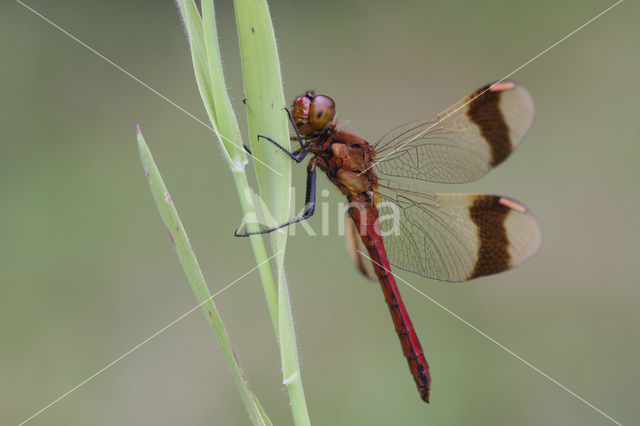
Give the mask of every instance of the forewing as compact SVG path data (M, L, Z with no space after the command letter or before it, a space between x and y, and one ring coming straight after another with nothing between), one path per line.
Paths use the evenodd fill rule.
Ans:
M541 239L540 229L537 221L525 206L510 198L492 195L472 194L420 194L405 189L388 191L381 188L378 207L384 242L390 263L398 268L413 272L423 276L440 280L457 282L497 273L513 268L527 259L538 249Z
M440 114L405 124L389 132L375 144L377 172L382 175L408 178L441 183L458 183L471 181L479 178L506 159L519 143L531 125L534 114L534 105L530 94L526 89L512 81L504 81L488 85L479 89Z

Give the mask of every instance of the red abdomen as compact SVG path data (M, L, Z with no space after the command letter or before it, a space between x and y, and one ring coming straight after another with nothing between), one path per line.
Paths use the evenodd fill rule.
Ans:
M403 352L407 360L421 397L424 401L429 402L430 388L430 382L429 367L424 355L422 348L400 294L391 271L380 232L378 220L378 212L373 202L354 203L349 212L362 238L363 243L367 248L382 289L394 323L395 329L399 337Z

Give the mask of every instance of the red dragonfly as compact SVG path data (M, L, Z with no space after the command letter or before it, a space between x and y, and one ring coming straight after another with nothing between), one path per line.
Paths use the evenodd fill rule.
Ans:
M348 213L353 220L351 231L358 233L381 286L406 358L422 399L429 403L431 378L427 361L391 271L391 266L437 280L459 282L505 271L523 262L536 251L540 243L540 230L537 222L524 205L510 198L495 195L430 193L407 185L407 181L424 181L440 183L461 183L477 179L505 160L515 148L530 126L534 113L534 104L528 91L512 81L501 81L482 87L441 113L402 125L390 131L373 145L361 138L338 127L334 102L330 97L310 91L295 99L289 117L301 147L291 153L271 138L259 134L258 138L269 141L299 163L309 154L314 154L308 165L306 203L302 215L283 224L255 233L268 233L310 217L315 211L316 169L320 168L350 201ZM364 252L355 251L355 261L364 273ZM250 233L235 234L244 237Z

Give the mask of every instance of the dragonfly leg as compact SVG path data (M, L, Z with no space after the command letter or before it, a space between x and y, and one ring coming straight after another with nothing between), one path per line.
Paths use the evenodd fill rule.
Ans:
M290 225L307 219L313 215L315 211L316 201L316 162L314 160L309 163L307 174L307 180L305 198L305 206L302 215L277 226L270 228L254 232L246 232L240 233L236 230L234 234L237 237L245 237L258 234L267 234Z
M263 139L267 140L284 152L295 161L299 163L304 159L309 152L304 150L297 152L291 152L282 146L277 142L271 138L263 135L258 135L257 138L258 140Z
M299 142L301 150L303 150L308 146L308 142L306 143L297 126L288 108L284 107L284 111L286 111L289 120L297 136L293 136L289 139L293 141L295 140ZM261 138L268 140L290 156L294 161L300 162L303 160L307 153L304 151L298 154L293 154L287 150L271 138L262 135L258 135L258 141ZM246 99L242 102L246 104Z

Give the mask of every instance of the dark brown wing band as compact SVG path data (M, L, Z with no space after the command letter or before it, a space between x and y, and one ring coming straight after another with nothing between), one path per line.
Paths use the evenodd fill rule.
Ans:
M513 145L511 140L508 126L500 107L501 94L506 90L511 90L515 87L515 83L511 81L504 81L502 82L485 86L473 93L470 97L472 100L469 105L467 112L469 119L478 126L483 137L487 142L491 149L491 157L490 164L493 168L502 162L510 155L513 150Z
M474 269L468 278L470 279L493 274L510 269L512 266L511 257L508 249L510 244L507 234L507 230L505 225L505 221L511 210L504 198L492 196L478 196L469 209L469 214L471 219L477 227L478 237L480 244L478 248L478 255Z

